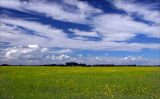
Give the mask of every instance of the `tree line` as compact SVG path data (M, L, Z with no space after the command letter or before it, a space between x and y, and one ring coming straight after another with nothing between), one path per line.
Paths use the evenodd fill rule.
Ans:
M112 67L116 66L114 67L119 66L155 66L160 67L160 65L138 65L134 64L122 65L108 64L100 64L88 65L84 63L71 62L67 62L64 64L51 64L37 65L20 65L22 64L18 65L13 65L5 64L1 64L0 66L67 66L65 67L69 66L78 67L78 66L85 67Z
M136 64L125 65L121 65L109 64L100 64L88 65L84 63L70 62L66 62L66 64L51 64L37 65L31 65L34 66L80 66L84 67L82 66L87 67L97 67L95 66L100 67L106 67L119 66L136 66ZM4 64L0 65L1 66L14 66L12 65L7 64ZM13 65L16 66L26 66L28 65L23 65L19 64L21 65Z

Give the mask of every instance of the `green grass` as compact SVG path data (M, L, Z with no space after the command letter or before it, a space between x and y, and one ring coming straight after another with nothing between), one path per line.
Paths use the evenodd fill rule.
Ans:
M27 66L21 67L11 66L5 67L0 67L0 99L160 99L160 67L55 67Z

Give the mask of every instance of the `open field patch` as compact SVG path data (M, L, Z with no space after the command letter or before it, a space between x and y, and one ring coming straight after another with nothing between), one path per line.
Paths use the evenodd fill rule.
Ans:
M4 66L6 67L0 66L0 99L160 99L160 67L56 67L34 66Z

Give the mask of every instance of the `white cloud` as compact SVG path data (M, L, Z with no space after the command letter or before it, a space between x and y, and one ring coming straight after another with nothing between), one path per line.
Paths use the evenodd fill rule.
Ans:
M23 3L18 0L1 0L0 3L1 8L2 7L14 9L18 10L22 10L20 8L20 5L21 7Z
M45 52L55 54L63 54L59 56L54 56L53 55L52 60L58 59L60 60L67 59L73 59L69 56L64 54L65 53L72 53L72 49L93 50L113 50L118 51L116 50L127 51L139 51L145 48L155 49L159 49L160 45L157 43L141 44L143 43L128 43L124 42L126 41L133 38L138 34L143 34L152 37L160 38L159 32L160 34L160 29L158 25L150 25L140 22L134 21L131 17L126 15L110 14L103 14L92 18L89 25L93 27L93 30L90 32L85 31L81 31L77 29L69 29L69 31L74 32L76 36L77 34L79 37L68 38L66 33L62 30L51 27L51 26L32 21L21 20L17 19L5 18L1 19L1 34L0 32L1 41L9 42L11 46L18 46L20 45L24 46L28 46L28 48L20 48L16 49L16 48L8 50L5 55L6 57L11 58L18 57L22 55L20 54L34 53L32 52L40 47L38 46L42 47L40 52ZM23 10L26 9L30 9L30 10L38 12L47 14L47 15L52 17L55 19L69 22L73 22L75 23L80 21L80 22L84 23L86 22L86 18L89 15L84 13L88 12L86 13L91 13L97 10L97 12L95 13L99 13L102 11L98 11L98 9L92 8L91 12L85 8L91 7L87 4L83 4L85 3L80 2L80 4L73 2L75 1L69 2L66 1L64 2L69 3L74 6L78 6L79 11L73 14L73 13L66 11L65 12L67 16L62 16L63 11L65 11L59 6L61 5L56 4L40 3L42 2L37 3L37 6L35 3L31 4L25 4ZM83 36L89 36L98 37L100 36L96 33L98 32L102 37L102 41L87 41L87 38L80 37ZM15 6L14 4L9 6L7 5L2 5L5 7L15 8L19 10L21 5L15 3ZM51 8L56 7L55 10L58 9L57 11L62 11L58 14L55 14L49 10L46 11L46 9L50 9L51 6ZM57 47L64 48L61 50L55 50L47 49L50 47ZM25 29L27 29L33 31L36 35L27 34ZM37 11L38 8L41 4L44 5L44 11ZM132 58L126 57L126 61L136 60L136 58ZM80 13L82 14L78 17L76 16ZM23 29L19 28L19 26L25 28ZM114 42L116 41L125 41L123 42ZM107 62L112 61L110 58ZM28 8L25 8L25 6L28 6ZM35 5L36 6L31 6L31 5ZM19 1L14 1L17 2ZM43 8L39 9L40 10ZM6 25L9 24L11 25ZM78 58L81 59L83 58ZM79 61L81 60L76 60Z
M54 55L52 55L51 58L52 60L56 60L56 56Z
M128 56L123 58L125 60L134 60L132 61L136 60L136 57L131 56Z
M95 57L95 60L101 60L101 58L99 57Z
M160 16L160 12L158 10L154 10L157 8L155 7L159 5L157 4L151 4L147 3L149 4L143 3L135 3L134 0L129 1L121 0L112 0L114 1L110 1L113 5L119 9L121 9L125 11L130 15L137 15L138 17L143 19L149 21L153 22L157 24L160 24L160 18L159 18Z
M14 47L5 49L5 53L6 51L5 56L4 58L11 59L19 59L17 58L21 57L22 54L24 54L24 55L28 53L34 53L32 52L38 49L38 45L34 46L35 45L28 45L27 49L25 46L25 48L21 47ZM26 57L25 56L25 58L26 58Z
M72 50L70 49L65 49L61 50L55 51L55 53L60 53L58 54L65 53L72 53Z
M37 48L38 48L38 45L36 44L29 44L28 47L30 48L34 48L32 49Z
M63 60L61 59L66 59L70 58L70 56L63 54L59 56L58 59Z
M41 48L41 50L42 54L43 52L47 52L48 50L48 48Z
M80 63L93 64L115 64L122 65L129 64L146 65L158 65L160 64L159 59L156 59L146 58L142 56L135 56L117 57L95 56L82 57L82 55L81 54L76 57L73 57L66 54L54 55L50 55L53 53L48 54L42 53L40 55L40 50L35 48L35 49L27 47L14 47L10 48L4 49L5 53L2 57L1 55L0 62L3 63L20 64L51 64L55 63L60 64L61 62L61 64L66 62L73 61ZM45 56L46 55L48 56Z
M84 37L78 36L80 37L73 37L73 39L78 40L87 40L89 39Z
M31 55L25 55L24 57L27 59L33 56Z
M151 26L147 24L141 23L143 22L138 22L133 20L132 17L126 16L127 15L110 14L103 14L105 15L101 15L94 18L93 24L94 28L95 26L94 31L98 31L98 32L102 33L102 35L106 38L103 38L109 41L125 41L136 36L138 34L142 34L146 35L150 37L160 38L159 32L160 30L159 26Z
M49 49L48 48L47 53L57 54L61 54L68 53L69 54L73 52L71 49L58 49L60 50L54 49Z
M7 52L5 56L8 58L12 58L11 54L17 53L19 51L15 50L11 50Z
M131 36L130 37L127 31L126 33L127 30L130 31L130 29L124 30L120 32L125 35L120 35L121 37L118 36L113 34L113 31L120 31L120 29L116 30L116 28L109 28L114 30L110 33L107 32L109 32L107 29L108 26L100 22L99 25L95 25L95 30L101 32L104 36L102 39L102 41L91 41L77 40L70 38L68 38L66 33L59 29L54 28L47 25L41 24L37 22L33 22L22 20L16 19L12 19L6 18L8 19L1 19L1 22L4 24L10 24L14 26L11 26L1 29L1 33L7 34L7 33L11 35L12 36L5 36L1 35L2 39L0 40L4 41L8 41L12 46L16 46L20 45L27 46L30 44L37 44L41 47L47 47L45 48L52 47L59 47L65 49L78 49L97 50L115 50L134 51L139 51L144 48L160 49L159 44L155 43L146 44L136 43L116 42L114 41L124 41L128 39L128 36L130 39L132 35L132 38L135 34L136 33L131 34ZM19 29L18 26L28 29L35 32L36 35L33 35L25 33L27 31L25 30ZM17 27L16 29L12 29L12 27L15 26ZM116 39L114 39L114 35L115 36ZM149 34L152 35L152 32ZM38 35L42 35L40 36L36 36ZM132 28L131 31L133 32ZM114 32L117 33L119 32Z
M45 14L46 16L51 17L54 19L62 21L78 23L88 23L87 17L88 18L93 14L98 13L102 13L102 11L93 7L90 5L81 1L75 0L64 0L64 3L58 4L56 2L36 1L24 2L17 0L5 0L1 0L0 4L1 6L2 7L14 9L33 14L33 12ZM66 5L66 3L70 5L71 6ZM77 7L77 9L74 8ZM74 7L71 7L72 6Z
M69 58L71 57L65 54L62 54L58 56L53 55L52 54L51 59L55 61L55 60L58 61L62 61L67 59L71 59Z
M95 32L91 32L81 31L77 29L71 29L70 27L69 31L74 32L75 35L84 36L99 37L99 35Z
M78 8L81 12L82 13L86 14L85 13L87 14L96 13L102 13L102 10L95 8L87 3L88 2L83 2L79 0L63 0L64 2Z

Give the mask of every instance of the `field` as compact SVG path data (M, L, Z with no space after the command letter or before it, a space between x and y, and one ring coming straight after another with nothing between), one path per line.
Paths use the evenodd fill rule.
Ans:
M2 67L1 65L0 70L0 99L160 99L160 67L59 67L25 66L8 66Z

